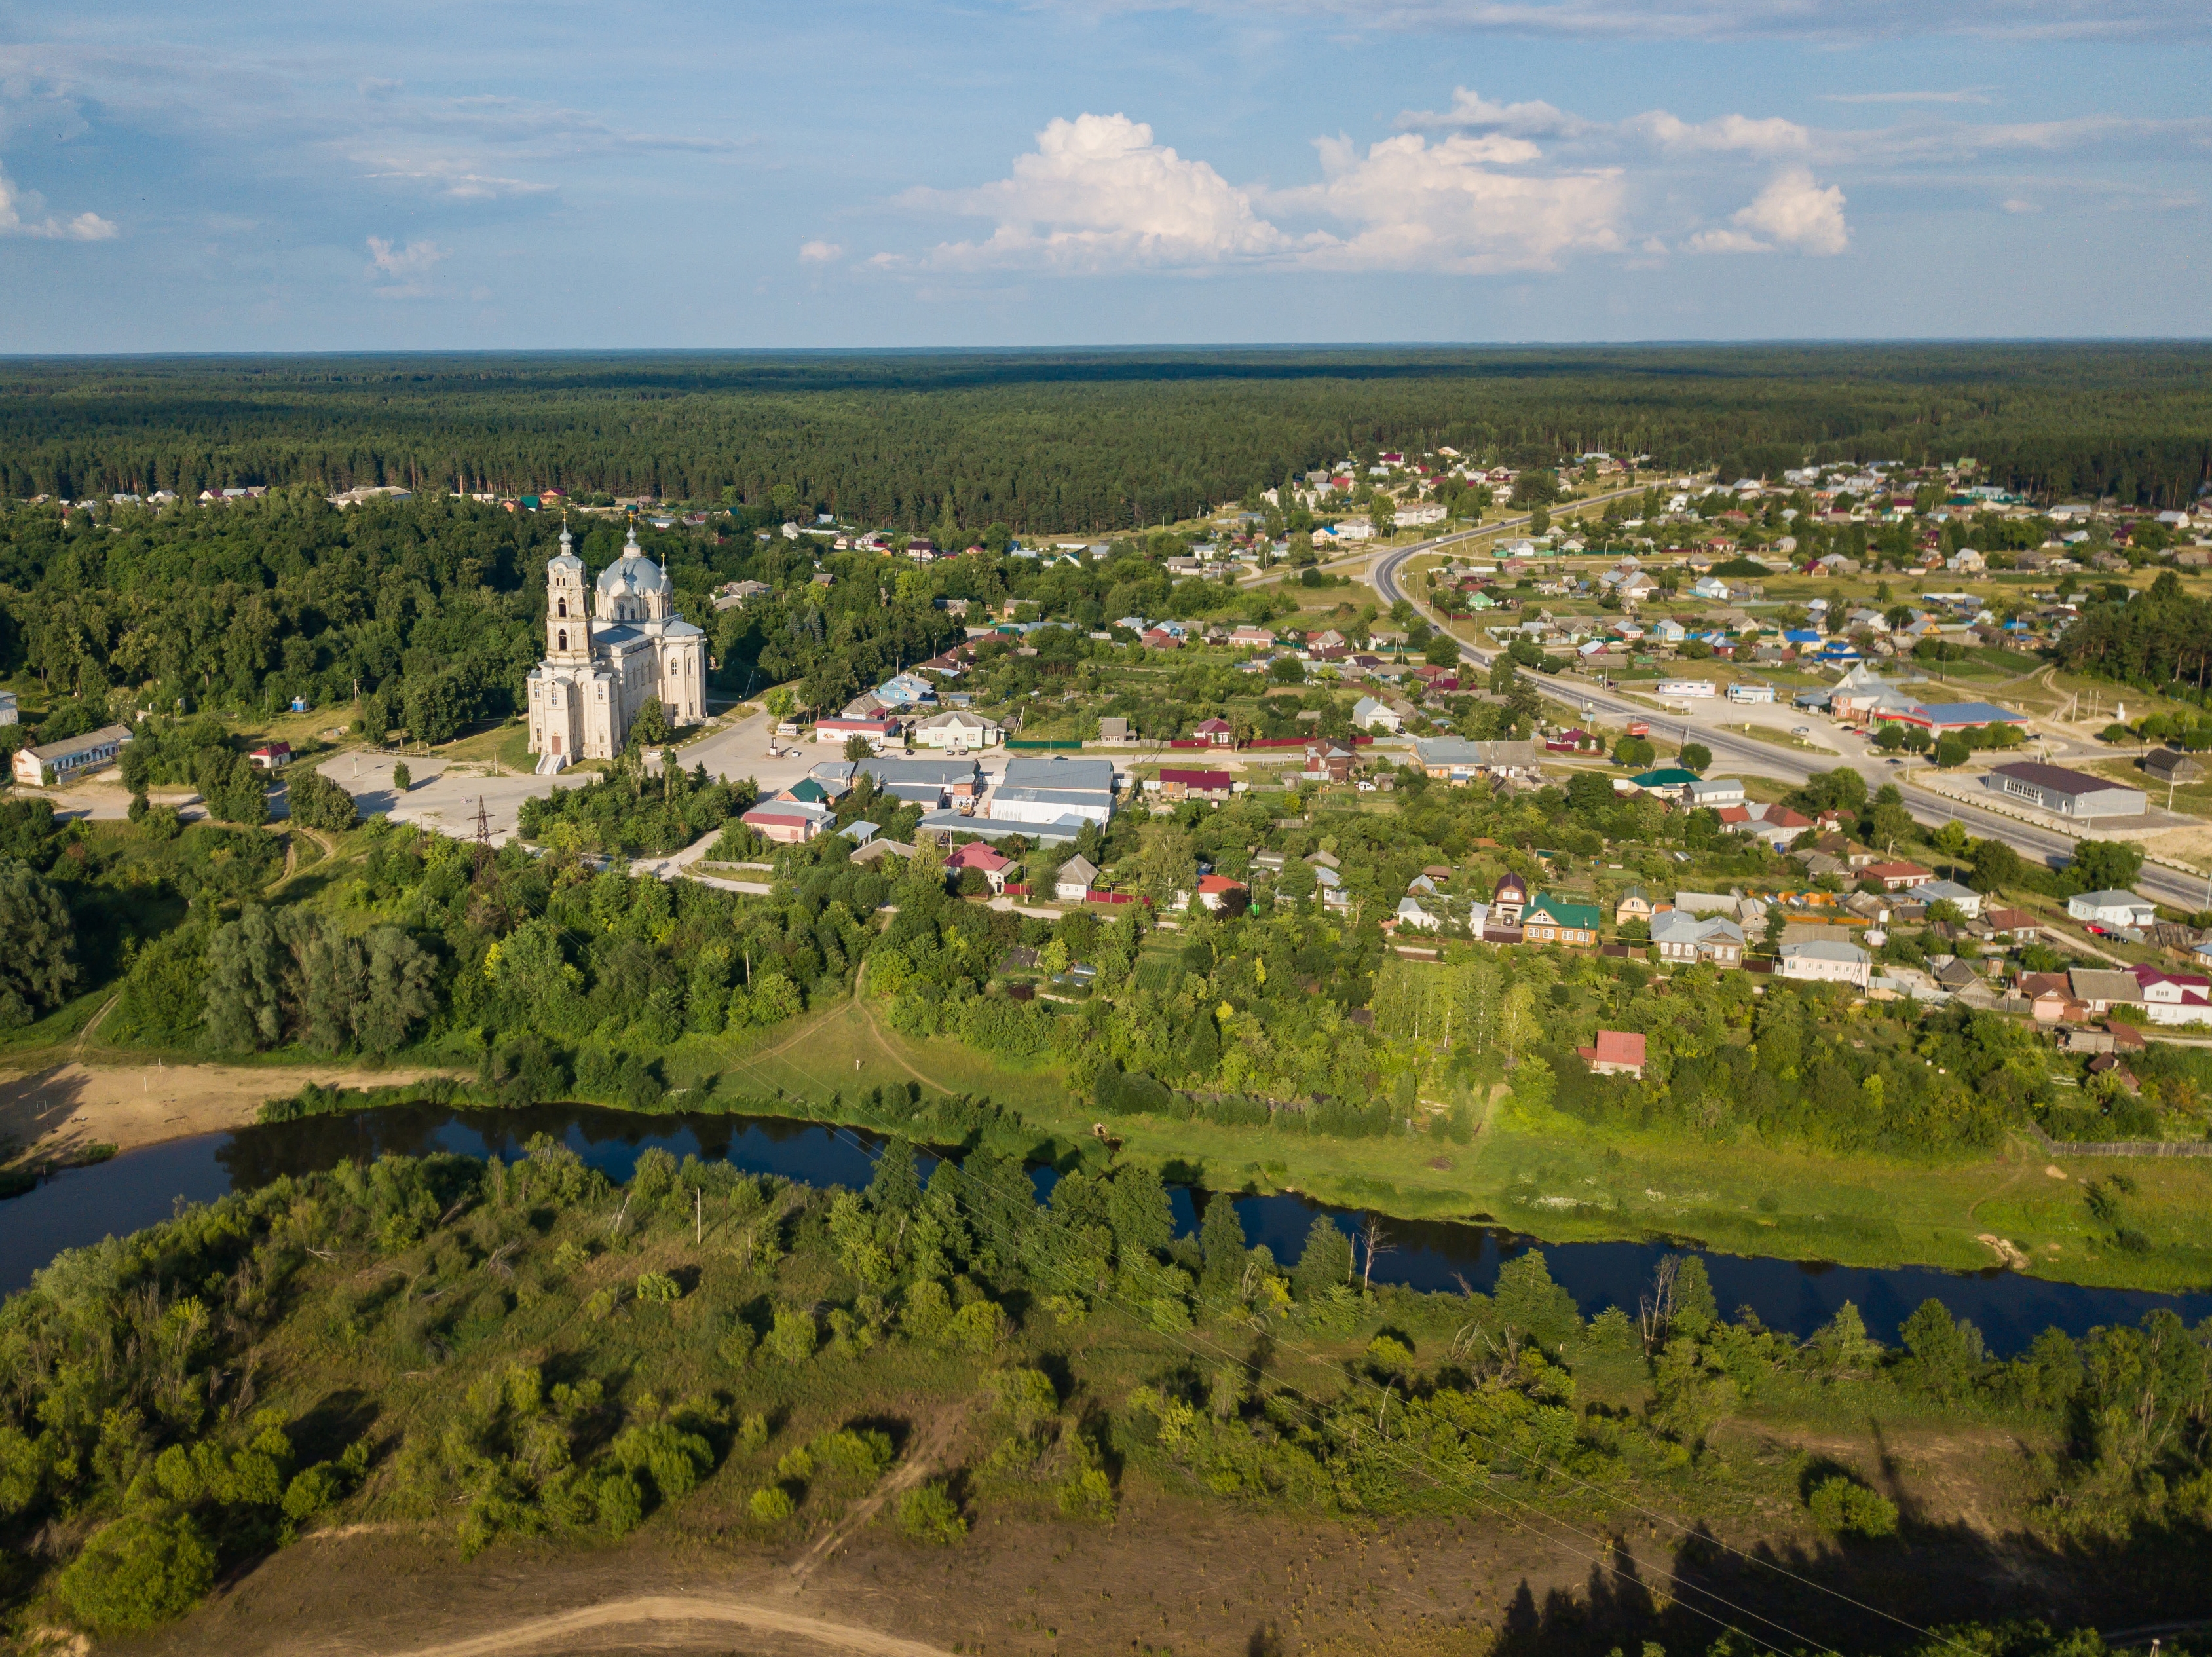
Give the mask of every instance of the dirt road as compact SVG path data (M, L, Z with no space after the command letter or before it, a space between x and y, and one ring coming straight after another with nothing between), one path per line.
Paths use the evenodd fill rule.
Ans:
M430 1072L417 1069L374 1071L343 1066L289 1067L147 1064L125 1067L94 1066L72 1061L0 1076L0 1156L9 1161L67 1160L96 1142L112 1144L125 1150L161 1141L235 1127L252 1122L262 1102L295 1092L306 1083L364 1088L410 1081Z
M294 1648L314 1657L362 1657L373 1651L395 1657L528 1657L532 1654L605 1648L605 1642L591 1638L605 1630L650 1624L621 1642L624 1647L680 1649L691 1643L678 1631L740 1629L753 1634L792 1636L820 1648L870 1657L947 1657L942 1648L874 1630L832 1622L763 1602L704 1594L639 1595L518 1622L492 1633L434 1645L398 1647L374 1644L343 1636ZM709 1636L699 1643L722 1646L722 1639Z

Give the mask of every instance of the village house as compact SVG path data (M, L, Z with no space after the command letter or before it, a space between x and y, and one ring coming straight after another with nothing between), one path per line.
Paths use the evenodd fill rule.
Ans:
M1087 901L1098 876L1097 867L1080 853L1070 858L1060 866L1056 875L1053 895L1055 900L1063 903L1081 903Z
M1004 895L1009 871L1015 867L1013 860L980 840L962 844L945 858L945 869L956 878L965 871L974 869L981 873L994 895Z
M1660 913L1651 922L1651 937L1662 960L1670 965L1692 965L1704 962L1727 969L1741 966L1746 938L1741 926L1735 921L1717 916L1694 917L1675 911Z
M744 814L740 821L768 841L780 844L803 844L813 839L834 821L834 814L823 804L793 798L780 797L763 801Z
M1358 729L1395 734L1402 729L1404 719L1394 708L1371 697L1363 696L1354 705L1351 723Z
M2109 926L2148 927L2155 923L2155 905L2127 890L2107 890L2075 895L2067 900L2067 913L2069 918Z
M932 714L914 723L910 728L913 740L916 746L963 752L997 747L1004 739L1004 729L995 721L963 708L953 708Z
M1601 1029L1597 1032L1595 1047L1577 1048L1577 1053L1594 1075L1628 1075L1641 1080L1647 1057L1647 1039L1643 1034Z
M1492 914L1499 925L1516 927L1520 926L1528 901L1528 892L1525 883L1520 875L1509 871L1500 877L1493 890L1491 901Z
M1232 902L1231 894L1243 894L1249 896L1248 889L1243 883L1220 874L1210 873L1200 877L1197 895L1201 905L1210 911L1221 912Z
M29 786L64 785L88 772L96 771L111 763L122 745L132 739L128 725L108 725L76 737L19 750L13 759L14 775L18 783Z
M1304 762L1300 774L1304 780L1340 783L1350 780L1353 757L1350 750L1332 742L1316 741L1307 744L1304 752Z
M1220 804L1231 799L1234 786L1234 776L1228 771L1162 768L1158 776L1158 792L1164 799L1178 802L1191 799Z
M1779 950L1781 977L1806 981L1848 983L1863 991L1869 986L1871 959L1867 951L1856 945L1841 942L1815 941L1785 944Z
M1601 912L1595 905L1570 902L1551 894L1539 894L1522 913L1522 921L1525 939L1531 944L1557 943L1572 947L1595 947L1600 939Z

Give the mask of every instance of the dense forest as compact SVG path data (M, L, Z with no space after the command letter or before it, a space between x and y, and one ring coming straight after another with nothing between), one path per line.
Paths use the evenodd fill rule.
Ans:
M1350 452L1443 445L1498 462L1547 464L1589 449L1653 456L1661 465L1769 474L1806 459L1981 459L1992 478L2045 498L2112 494L2133 503L2179 505L2212 473L2212 355L2203 347L2126 345L1027 353L870 356L838 354L276 358L16 361L0 370L0 494L76 496L252 484L386 484L518 493L550 488L696 501L809 503L862 523L1097 531L1171 520Z

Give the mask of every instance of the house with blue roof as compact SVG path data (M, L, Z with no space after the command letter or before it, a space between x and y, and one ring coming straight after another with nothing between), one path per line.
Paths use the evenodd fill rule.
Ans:
M876 689L874 694L879 703L885 707L910 707L935 701L938 695L933 683L915 673L903 671L894 676Z
M1925 729L1934 737L1995 724L2023 727L2028 723L2024 715L1986 702L1972 702L1915 705L1909 708L1877 707L1873 711L1875 721L1890 721Z

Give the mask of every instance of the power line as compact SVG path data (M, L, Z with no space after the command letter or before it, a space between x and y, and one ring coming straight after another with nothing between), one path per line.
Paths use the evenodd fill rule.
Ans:
M1762 1623L1790 1638L1808 1645L1816 1643L1790 1626L1734 1603L1712 1590L1686 1580L1661 1566L1658 1573L1675 1587L1676 1602L1685 1609L1778 1654L1782 1648L1719 1616L1685 1600L1682 1594L1698 1594L1748 1620ZM1546 1538L1555 1545L1613 1576L1634 1579L1603 1556L1607 1545L1605 1539L1585 1532L1508 1492L1492 1492L1534 1515L1535 1520L1579 1538L1601 1551L1593 1555L1563 1542L1555 1535ZM1467 1470L1452 1468L1429 1452L1417 1452L1421 1460L1430 1462L1443 1476L1441 1483L1455 1487L1487 1512L1510 1523L1522 1522L1466 1485ZM1111 1290L1100 1291L1092 1284L1091 1298L1110 1303L1141 1325L1200 1358L1206 1355L1198 1350L1199 1339L1158 1330ZM1268 1375L1268 1369L1248 1354L1243 1356L1208 1340L1204 1344L1217 1358L1249 1367L1260 1375ZM992 1232L1012 1248L1018 1249L1020 1241L994 1224L979 1207L971 1204L967 1211L972 1223ZM842 1137L872 1162L880 1160L881 1150L872 1150L842 1124L824 1123L821 1125L835 1137ZM1317 1427L1326 1426L1325 1418L1310 1405L1295 1401L1291 1406ZM955 1179L980 1185L958 1162L948 1157L940 1159L939 1168L949 1168ZM1364 1384L1383 1394L1383 1410L1398 1395L1355 1375L1355 1384ZM1407 1471L1418 1471L1394 1449L1380 1453ZM1056 1262L1068 1287L1081 1287L1061 1262ZM793 1061L793 1066L818 1085L820 1079ZM736 1062L757 1074L757 1067L740 1058ZM1288 1378L1276 1372L1272 1378L1288 1386ZM1304 1348L1297 1349L1304 1357L1316 1357ZM886 1138L901 1137L886 1132Z
M1972 1656L1969 1647L1858 1599L1708 1534L1701 1539L1747 1563L1759 1565L1799 1585L1826 1594L1868 1614L1887 1620L1929 1640L1938 1642ZM1604 1496L1612 1494L1556 1465L1510 1446L1477 1429L1468 1428L1466 1432L1494 1449L1504 1449L1592 1494ZM1805 1637L1785 1625L1731 1602L1663 1569L1661 1573L1680 1590L1702 1593L1741 1615L1765 1624L1797 1640ZM1496 1495L1533 1513L1543 1522L1559 1527L1602 1549L1604 1540L1576 1528L1509 1492L1497 1491ZM1632 1511L1687 1537L1698 1534L1694 1527L1663 1512L1632 1501L1621 1503ZM826 1121L817 1122L833 1136L842 1138L872 1163L880 1160L882 1148L872 1150L843 1124ZM562 934L582 944L587 942L572 928L555 920L543 906L532 904L526 895L521 901L524 907L549 920ZM1356 1373L1350 1377L1354 1387L1364 1387L1378 1395L1385 1407L1398 1394ZM817 1087L827 1085L831 1096L842 1097L842 1088L825 1083L793 1059L785 1061ZM1153 1326L1134 1309L1109 1291L1102 1295L1094 1291L1092 1298L1109 1300L1148 1329ZM766 1080L757 1065L740 1054L730 1053L725 1056L758 1079ZM1327 1363L1322 1356L1296 1342L1277 1343L1317 1363ZM1618 1576L1620 1568L1607 1564L1602 1559L1571 1548L1566 1551ZM940 1165L949 1167L957 1179L977 1183L956 1160L941 1157ZM1752 1640L1759 1637L1686 1604L1685 1607ZM1465 1475L1424 1452L1424 1457L1455 1479L1463 1479ZM1249 1357L1240 1358L1228 1349L1212 1345L1213 1352L1232 1362L1252 1363ZM894 1126L869 1124L887 1138L905 1137ZM1322 1418L1309 1406L1298 1406L1317 1426ZM976 1223L988 1225L983 1215L972 1205L968 1211ZM1260 1374L1267 1372L1254 1362L1250 1366ZM1502 1517L1510 1517L1492 1508L1486 1509ZM1471 1498L1481 1502L1482 1498L1468 1490ZM1287 1379L1278 1374L1274 1378L1287 1384ZM1002 1236L1002 1241L1013 1243L1014 1238ZM1778 1649L1761 1639L1757 1642Z

